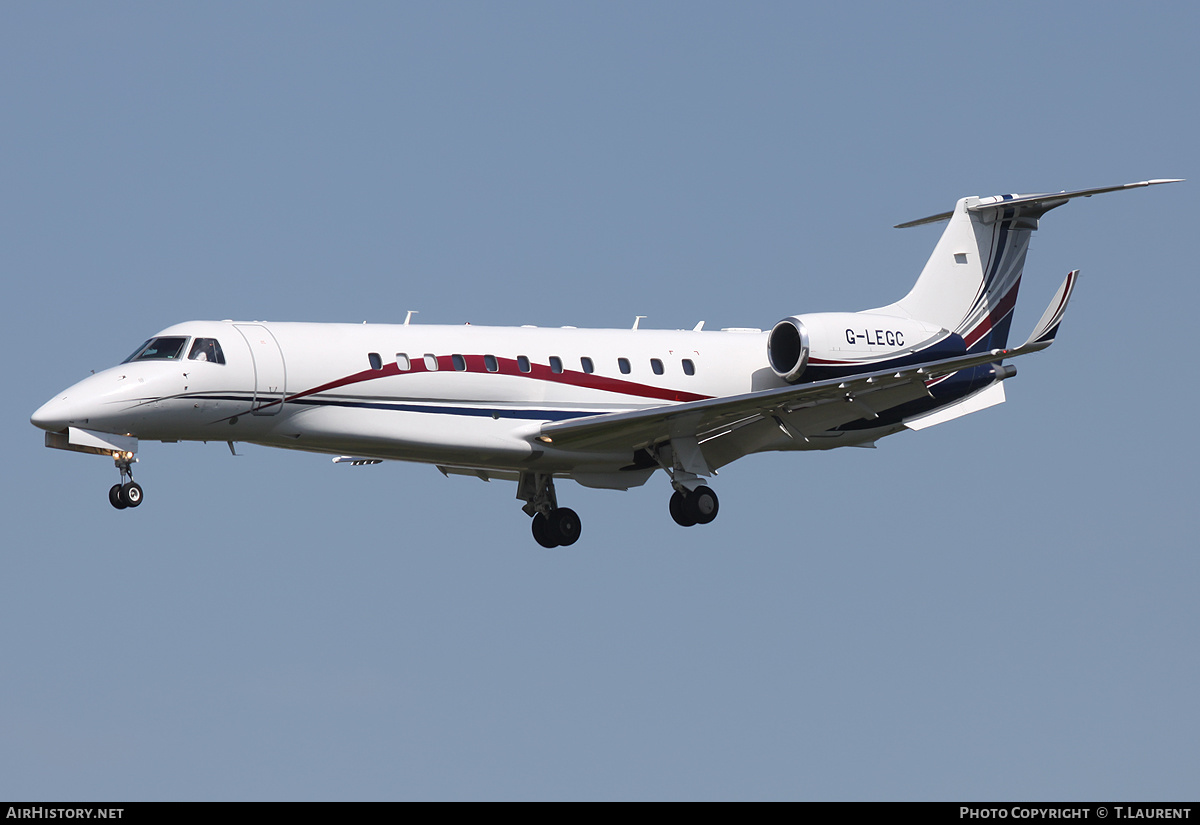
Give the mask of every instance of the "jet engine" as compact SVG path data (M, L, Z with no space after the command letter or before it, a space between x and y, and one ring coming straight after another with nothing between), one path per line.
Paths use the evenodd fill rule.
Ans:
M809 330L799 317L793 316L782 320L775 325L768 337L767 350L769 364L776 375L790 383L797 382L807 366L811 345Z
M937 326L906 318L864 312L860 313L817 313L791 316L778 322L767 337L767 353L769 365L776 375L790 383L798 383L811 367L849 368L868 367L881 361L935 347L935 351L947 357L964 352L962 339Z

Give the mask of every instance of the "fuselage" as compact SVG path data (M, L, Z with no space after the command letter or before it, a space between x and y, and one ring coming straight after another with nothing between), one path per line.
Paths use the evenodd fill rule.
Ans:
M745 393L785 385L766 365L765 333L758 331L632 330L516 327L195 321L170 326L150 340L166 342L161 348L95 374L63 391L34 414L33 423L52 432L70 427L160 441L234 441L319 452L521 471L532 466L627 465L629 454L557 457L553 448L533 441L541 423ZM201 361L194 357L201 342L209 349Z

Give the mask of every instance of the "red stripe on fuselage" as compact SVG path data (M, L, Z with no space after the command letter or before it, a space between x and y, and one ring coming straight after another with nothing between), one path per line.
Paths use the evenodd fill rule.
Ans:
M379 370L370 369L288 396L287 401L294 400L356 383L387 377L420 373L442 372L502 375L560 383L583 388L653 399L681 402L704 400L709 396L576 371L566 370L556 374L549 365L531 363L529 373L520 370L516 359L496 357L498 370L494 372L486 370L485 355L464 355L466 370L454 370L452 355L437 356L437 371L428 369L423 359L415 358L410 361L410 369L402 371L396 362L388 363Z

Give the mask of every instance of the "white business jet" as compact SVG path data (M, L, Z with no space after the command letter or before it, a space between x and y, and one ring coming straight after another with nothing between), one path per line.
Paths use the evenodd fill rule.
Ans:
M335 461L361 465L399 459L434 464L444 473L515 481L536 541L546 547L573 545L581 535L580 517L557 501L555 479L572 479L588 487L626 489L642 485L660 468L671 480L670 514L682 526L710 523L718 513L718 498L706 481L719 468L753 452L863 446L906 429L919 430L1003 402L1003 381L1016 373L1006 361L1052 344L1078 275L1069 273L1028 340L1014 349L1005 348L1030 237L1044 214L1071 199L1177 181L1151 180L1121 186L1045 194L963 198L952 211L899 226L949 222L911 292L894 304L859 312L801 314L782 319L768 333L757 329L689 330L600 330L418 325L381 325L196 321L168 327L137 348L129 358L66 389L32 414L49 447L111 456L121 477L108 496L118 510L141 505L144 492L131 476L140 440L243 442L336 455Z

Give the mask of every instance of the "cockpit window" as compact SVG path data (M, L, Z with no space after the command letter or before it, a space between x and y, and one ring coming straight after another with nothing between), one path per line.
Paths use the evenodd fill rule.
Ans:
M224 364L225 360L219 343L216 339L206 338L196 338L188 355L188 360L199 361L206 361L211 363Z
M144 344L122 363L142 360L178 360L181 356L184 347L189 339L185 337L170 336L151 339Z

